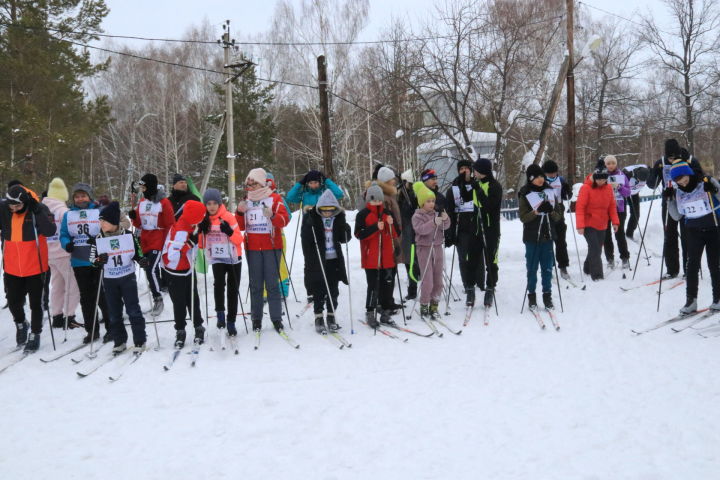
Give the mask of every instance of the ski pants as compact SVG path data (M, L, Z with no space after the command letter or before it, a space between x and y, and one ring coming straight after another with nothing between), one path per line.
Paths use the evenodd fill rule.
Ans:
M561 269L569 267L569 258L566 238L567 230L567 225L563 216L562 220L554 224L556 236L554 240L555 248L555 257L557 261L557 266Z
M618 212L619 224L617 232L613 232L612 226L611 222L608 222L608 227L605 231L604 244L605 257L608 262L614 261L614 247L612 238L614 234L618 249L620 260L629 260L630 256L627 244L627 239L624 232L625 228L626 212L622 212Z
M499 230L492 229L485 229L485 241L488 244L483 246L483 257L485 261L486 272L484 285L489 289L494 289L497 285L499 269L498 266L498 251L500 238L500 234Z
M212 268L214 279L214 288L215 310L219 312L225 312L225 296L227 299L227 320L234 322L237 316L239 292L239 281L241 277L241 272L242 262L233 264L219 263L212 264Z
M151 250L143 254L148 260L148 264L144 269L145 273L153 298L161 297L161 288L165 286L165 283L160 266L161 260L161 255L159 250Z
M186 316L190 313L194 327L202 325L203 321L200 305L200 301L197 288L197 276L193 281L193 276L189 270L181 271L175 271L167 269L168 290L173 304L173 310L175 326L175 330L184 330L186 326Z
M665 264L667 273L672 276L677 276L680 271L680 263L678 245L678 227L680 231L680 242L682 249L682 261L683 271L686 272L687 256L686 236L684 224L675 220L669 215L667 215L667 220L665 225L663 251L665 260ZM662 211L663 219L665 219L667 207L665 202L662 203Z
M433 246L417 246L418 259L422 268L426 270L421 274L420 293L420 301L421 305L427 305L432 302L439 302L442 295L443 285L443 245L435 245Z
M485 266L482 251L482 241L478 236L472 233L459 231L456 240L456 244L460 274L465 289L473 288L478 285L483 291L485 287L484 276Z
M74 274L80 293L80 303L84 321L84 326L88 334L92 332L96 308L99 308L107 331L109 331L108 325L109 317L107 304L101 284L101 279L102 269L90 266L82 266L78 267L73 267ZM100 297L96 304L98 288L100 289ZM94 332L99 332L99 326L97 326Z
M116 346L126 343L129 338L123 320L123 304L130 321L134 346L143 346L146 342L145 320L139 303L137 283L134 273L120 278L104 278L103 287L107 301L110 318L109 323L109 330Z
M280 264L282 252L279 248L271 250L246 250L251 300L251 317L253 330L262 329L263 309L263 289L267 290L267 296L270 318L276 329L282 328L282 299L280 291L279 278Z
M627 220L626 233L626 237L633 237L635 231L639 226L641 209L640 211L640 197L638 193L629 197L626 206L626 211L629 207L629 215Z
M21 277L4 273L4 279L7 290L6 295L9 309L13 317L14 322L21 323L25 321L25 314L24 307L26 294L29 298L29 302L31 313L31 331L36 334L40 334L42 330L43 315L42 300L44 275L40 274L26 277Z
M698 279L703 251L706 250L708 267L710 274L712 289L712 294L713 302L720 300L720 229L714 226L705 228L689 228L686 230L687 236L687 252L688 252L686 293L688 298L697 298L698 292Z
M325 307L330 314L337 309L338 303L339 287L339 280L337 275L339 259L330 259L325 261L324 269L328 285L326 288L325 281L321 278L311 282L312 289L314 313L319 314L323 313Z
M552 275L554 262L553 241L548 240L543 242L525 242L526 253L525 251L527 274L527 293L535 293L537 282L537 274L538 266L540 267L542 288L543 293L552 291Z
M606 231L604 230L599 230L589 227L584 228L584 235L588 245L588 250L586 258L584 262L584 272L589 275L590 275L592 280L598 280L604 278L602 260L602 249Z
M69 257L65 257L58 259L49 259L49 266L52 273L50 277L50 310L51 316L61 315L68 316L74 316L80 300L80 295L77 282L71 266Z
M391 267L384 269L365 269L367 283L366 308L367 311L372 311L379 306L382 310L390 310L394 303L393 299L394 271Z

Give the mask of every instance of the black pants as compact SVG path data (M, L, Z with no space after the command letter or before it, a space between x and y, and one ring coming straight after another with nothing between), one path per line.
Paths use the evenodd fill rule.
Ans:
M238 283L241 277L241 269L242 263L239 262L235 264L216 263L212 265L214 280L214 290L215 308L216 312L225 311L225 296L227 299L227 320L234 322L237 316L239 289Z
M618 230L614 234L618 249L620 260L629 260L630 256L627 244L627 240L624 232L625 226L626 212L618 212L619 222ZM612 238L613 234L612 223L609 222L608 227L605 231L604 246L606 260L610 262L614 260L614 247Z
M499 271L497 259L500 237L499 232L487 230L485 232L485 240L488 244L483 246L483 252L482 256L484 259L485 267L485 279L484 284L487 289L494 289L497 284Z
M189 313L193 321L193 327L201 326L203 322L200 306L200 302L196 283L192 286L193 276L187 271L178 271L176 272L167 272L168 286L169 292L173 306L174 321L176 330L184 330L186 326L186 317ZM194 300L194 315L192 312L191 304Z
M339 288L338 290L339 281L337 274L338 269L337 265L338 259L331 259L326 261L324 268L328 283L327 288L322 277L315 281L311 282L312 292L314 303L314 314L321 314L326 308L328 313L332 313L337 309L338 303L337 299L339 294Z
M162 273L162 269L160 268L161 256L159 250L152 250L143 254L148 260L148 265L144 269L148 282L153 298L156 298L161 295L161 288L166 286Z
M92 333L93 322L95 318L97 292L99 287L102 270L91 266L84 266L82 267L73 267L73 271L79 288L81 310L83 314L85 328L88 333ZM103 290L100 287L100 295L97 306L102 314L102 318L106 328L109 331L108 325L109 319L108 309ZM95 332L99 332L99 326L96 325Z
M456 240L456 244L460 274L465 289L477 287L485 288L484 276L485 265L482 248L482 242L480 238L472 233L464 232L458 232ZM420 268L424 268L423 264Z
M684 224L675 220L669 215L667 215L667 220L665 225L663 251L665 262L666 270L669 275L674 276L678 275L680 271L680 263L678 245L678 227L680 231L680 242L682 249L682 260L683 272L686 272L687 256L686 236ZM663 219L666 219L666 203L663 203L662 208Z
M139 303L137 283L136 278L134 274L114 279L104 279L103 287L107 300L110 317L109 323L111 335L116 346L127 342L128 336L123 319L123 304L129 318L133 335L133 342L135 346L143 346L146 342L145 320Z
M605 236L605 230L599 230L587 227L584 230L584 235L588 245L588 251L587 256L584 262L584 272L592 277L591 279L596 280L604 278L602 262L602 249Z
M390 309L394 303L393 298L394 274L393 269L365 269L367 283L366 310L371 311L375 309L379 305L381 309ZM379 292L378 289L378 271L379 273Z
M629 210L629 214L627 222L626 233L626 237L633 237L635 231L638 227L640 219L640 198L639 193L628 197L628 201L626 204L626 210L630 209Z
M569 258L566 238L567 226L564 219L555 224L556 237L554 241L555 247L555 256L558 268L562 269L569 267Z
M4 276L8 306L13 318L14 322L21 323L25 321L25 316L24 307L26 294L29 298L31 314L31 333L40 334L42 330L43 314L42 302L43 288L43 275L40 274L27 277L19 277L5 273Z
M703 249L707 251L707 263L710 274L712 287L713 302L720 300L720 230L716 227L711 227L700 229L688 228L686 232L687 236L687 250L688 254L687 271L687 281L686 292L688 298L697 298L698 292L698 279Z
M52 270L48 269L44 276L44 280L42 300L42 304L43 310L49 310L49 297L50 289L51 271Z

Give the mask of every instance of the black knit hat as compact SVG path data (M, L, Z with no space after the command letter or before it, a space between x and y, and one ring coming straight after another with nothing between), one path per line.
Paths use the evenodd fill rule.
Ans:
M112 201L106 206L101 210L99 218L113 225L119 225L120 221L120 207L118 201Z
M676 139L669 139L665 141L665 159L676 158L680 159L681 155L680 145Z
M527 182L531 182L538 177L543 176L541 177L545 178L545 174L542 168L538 165L533 163L527 167L526 172Z
M472 169L473 168L473 164L470 160L462 159L463 160L459 160L457 164L457 169L459 173L460 169L464 167Z
M140 184L145 186L146 190L145 193L146 197L150 197L154 196L157 192L158 182L157 176L148 173L141 177Z
M549 174L553 174L559 172L559 168L556 162L552 160L548 160L543 163L542 168L545 173Z
M484 158L480 158L473 163L473 169L479 173L487 176L492 175L492 161L488 159Z
M15 184L9 188L6 197L8 203L16 205L19 204L23 204L27 202L29 198L27 191L21 184Z
M606 168L604 166L596 168L593 174L593 179L596 180L607 180L608 176L608 172Z
M172 180L172 184L173 186L177 183L181 181L187 181L186 177L183 175L179 173L175 173L173 176Z

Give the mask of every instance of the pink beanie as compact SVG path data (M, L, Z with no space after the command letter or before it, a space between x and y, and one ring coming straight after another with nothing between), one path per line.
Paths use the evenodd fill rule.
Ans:
M252 180L264 187L267 181L267 175L266 171L262 168L256 168L249 171L245 181Z

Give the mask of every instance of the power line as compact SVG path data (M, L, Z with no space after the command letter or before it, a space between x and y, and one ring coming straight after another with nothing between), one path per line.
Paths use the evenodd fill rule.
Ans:
M578 3L590 8L601 12L614 17L621 19L625 21L642 27L646 27L646 25L642 23L617 14L589 4L582 1L579 1ZM658 29L658 31L667 35L673 36L675 34Z

